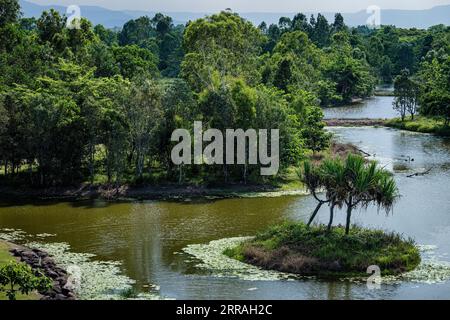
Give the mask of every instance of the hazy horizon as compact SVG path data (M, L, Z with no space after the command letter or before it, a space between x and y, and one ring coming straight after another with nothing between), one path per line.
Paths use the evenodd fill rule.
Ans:
M129 0L125 2L118 0L39 0L24 0L29 2L41 5L92 5L114 10L164 11L167 12L214 12L230 8L234 11L239 12L271 13L286 12L315 12L319 11L326 12L338 12L349 13L361 11L372 5L376 5L383 9L418 10L423 10L442 5L450 5L450 0L412 0L408 1L394 0L359 0L356 4L354 0L342 0L338 2L331 0L280 0L276 1L270 0L258 0L258 4L256 7L251 0L217 0L213 2L209 0Z

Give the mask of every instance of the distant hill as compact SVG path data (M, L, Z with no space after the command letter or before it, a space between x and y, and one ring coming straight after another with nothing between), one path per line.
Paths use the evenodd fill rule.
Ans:
M450 25L450 5L445 6L439 6L426 10L382 10L381 15L381 23L387 25L394 25L405 28L425 28L438 24ZM91 21L95 24L101 24L109 28L120 27L127 21L144 15L153 16L156 12L136 11L117 11L95 6L80 6L82 15ZM58 5L49 5L47 6L35 4L24 0L20 0L22 11L25 17L39 17L43 11L53 8L61 13L66 13L66 7ZM276 23L281 16L293 17L296 13L264 13L250 12L239 14L255 24L258 24L264 21L269 24ZM172 12L162 12L165 14L171 16L176 24L184 24L188 21L203 17L209 13ZM364 25L369 15L364 11L354 13L341 13L344 17L346 24L352 26ZM323 13L329 20L333 21L334 13ZM309 16L311 12L304 13Z

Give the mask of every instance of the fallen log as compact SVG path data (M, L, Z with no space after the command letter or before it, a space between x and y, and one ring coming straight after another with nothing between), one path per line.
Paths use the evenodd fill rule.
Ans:
M422 176L427 174L431 172L432 168L429 169L423 172L417 172L413 174L409 175L406 176L409 178L417 176Z

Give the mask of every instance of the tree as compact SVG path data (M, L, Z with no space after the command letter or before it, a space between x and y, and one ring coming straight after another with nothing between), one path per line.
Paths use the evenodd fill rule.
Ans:
M142 76L143 73L152 77L158 76L159 72L157 67L158 63L158 58L149 51L149 50L141 48L136 45L128 45L124 46L114 46L112 50L116 63L119 68L121 75L125 78L131 79L138 76Z
M319 13L317 16L317 20L315 20L314 24L314 26L312 22L311 25L313 25L312 37L313 42L320 48L322 48L328 46L330 42L330 26L328 23L327 19L323 15Z
M438 117L443 119L446 126L450 123L450 58L444 49L442 52L436 52L432 49L428 54L426 59L422 62L418 76L421 84L419 92L420 109L420 113L424 115Z
M164 37L170 30L173 26L173 21L171 17L163 15L164 14L158 13L157 13L151 21L155 27L155 28L158 33L159 37Z
M20 12L20 6L17 0L0 0L0 28L1 28L10 23L12 23L17 22Z
M345 25L343 16L339 13L336 13L335 15L335 19L333 24L332 27L333 32L338 32L345 31L346 29L346 25Z
M118 37L119 39L119 45L123 46L136 44L134 45L140 45L144 41L152 36L154 30L151 19L146 16L144 16L137 19L128 21L123 27Z
M311 192L313 197L319 202L308 223L310 225L322 205L326 203L330 204L330 217L327 229L331 229L333 221L335 208L347 206L346 228L345 233L349 235L351 222L351 216L354 209L359 206L366 208L373 203L389 212L392 208L394 203L399 196L397 187L395 181L389 172L379 167L376 162L366 163L364 158L358 155L349 154L345 160L339 158L331 159L326 159L319 165L312 165L309 161L305 162L301 180ZM326 199L318 199L317 191L323 189L325 192Z
M190 84L192 89L196 92L200 92L205 88L211 88L216 83L224 84L213 79L225 80L228 76L235 77L243 77L247 83L256 84L258 77L257 69L256 65L257 61L257 56L261 48L262 34L252 23L243 19L236 14L229 12L221 12L221 13L191 22L186 28L183 41L183 46L186 53L182 66L181 75Z
M16 294L19 292L23 294L29 294L31 291L36 290L42 291L50 289L52 286L52 280L46 277L40 272L35 273L28 265L22 263L10 262L0 267L0 291L5 291L9 300L16 300Z
M278 25L281 31L288 31L290 30L292 26L292 22L290 18L286 17L281 17L279 20Z
M325 124L323 121L323 112L321 108L314 106L308 106L306 109L305 114L303 118L302 131L302 135L305 140L305 146L309 149L315 152L323 150L329 146L331 135L324 130Z
M302 31L308 34L312 31L311 30L307 17L304 14L300 13L299 13L295 15L292 21L292 29L293 31L297 30Z
M135 175L137 180L142 180L145 158L149 151L152 143L156 143L156 137L157 125L161 119L162 111L161 101L162 97L160 88L155 82L147 79L140 79L131 85L130 97L130 101L126 101L126 105L122 107L126 110L132 144L135 156Z
M384 56L381 63L380 72L380 76L383 82L387 84L392 83L393 65L389 57L385 56Z
M328 226L328 231L330 231L333 223L334 217L334 209L337 207L342 208L345 200L347 184L346 183L345 167L341 159L336 158L334 159L325 159L322 163L319 168L322 178L323 187L325 190L327 199L329 200L330 216Z
M59 52L61 52L65 49L67 41L63 32L66 22L66 18L61 16L58 12L53 9L49 11L44 11L40 17L37 22L37 30L41 43L48 43L55 49Z
M388 212L392 209L394 203L399 196L398 189L394 180L389 172L383 169L378 167L376 162L366 163L363 157L357 155L349 154L345 161L345 188L343 193L344 197L344 201L347 207L346 228L345 234L349 234L350 228L352 211L358 206L366 208L372 203L375 203L378 207L383 208Z
M321 199L318 194L323 186L323 182L322 175L318 167L314 165L309 161L305 161L303 165L303 170L299 174L300 180L311 193L315 199L318 203L316 207L311 215L307 225L310 226L319 211L323 205L330 202L330 199Z
M410 79L410 74L408 69L404 69L399 76L396 77L394 81L394 91L395 97L393 103L393 107L400 115L403 122L406 115L409 111L412 120L417 111L418 85L414 81Z

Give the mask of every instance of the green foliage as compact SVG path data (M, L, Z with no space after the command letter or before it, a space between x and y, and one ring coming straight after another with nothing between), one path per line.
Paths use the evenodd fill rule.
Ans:
M330 203L330 221L328 228L330 231L333 220L333 208L347 206L346 234L350 232L351 215L353 210L358 206L365 208L371 204L374 204L383 209L388 213L392 208L399 195L395 181L389 172L382 168L379 168L376 162L371 162L367 163L364 158L358 155L349 154L345 160L338 158L330 159L326 159L319 164L312 165L309 161L305 161L303 165L303 169L300 173L300 179L316 198L320 205L324 203ZM326 200L320 200L317 196L317 192L322 189L325 191ZM311 217L308 225L311 223L317 213L317 208Z
M1 0L0 3L0 28L1 28L10 23L12 23L16 22L19 16L20 12L20 6L17 0Z
M410 74L408 69L404 69L401 74L395 78L394 83L394 93L395 97L393 103L393 107L400 115L403 122L407 113L410 113L412 121L417 111L418 101L417 103L418 95L418 85L415 81L410 78Z
M387 121L385 125L391 127L404 130L416 132L426 133L430 133L442 136L450 136L450 126L446 125L444 120L438 117L434 118L422 116L413 118L415 120L407 119L402 122L401 118L393 119Z
M182 65L182 75L196 92L200 92L205 88L210 88L217 84L217 79L223 81L228 76L244 78L248 83L256 84L258 77L256 65L257 57L262 39L261 32L249 22L240 17L237 14L226 12L219 13L205 18L196 20L188 25L185 31L183 41L183 45L186 55Z
M291 166L297 166L308 154L327 148L330 136L325 133L320 106L331 106L370 96L378 78L387 83L407 66L413 74L418 70L417 79L421 84L418 97L421 107L421 113L442 118L446 124L449 118L448 56L449 32L445 26L437 26L426 30L405 30L387 26L377 30L347 27L339 13L330 24L322 14L308 18L299 12L293 19L281 17L278 24L262 24L257 28L237 14L227 11L193 21L184 26L175 26L171 18L162 14L130 20L120 29L111 30L99 25L94 27L87 19L80 19L80 29L66 28L67 18L54 10L43 12L39 19L19 19L18 1L0 0L0 162L7 183L46 186L81 183L88 180L92 183L136 183L177 182L215 183L219 181L260 183L271 180L258 176L258 165L194 166L174 166L170 159L172 132L178 128L192 129L193 121L200 120L207 128L280 129L281 178Z
M224 254L244 262L255 263L261 267L306 275L338 276L365 275L368 267L372 265L378 265L383 275L396 274L413 270L420 262L420 253L413 240L404 240L400 235L393 233L388 233L378 230L369 230L357 227L353 228L350 234L346 236L344 228L338 227L329 230L324 226L317 226L309 227L302 223L294 223L288 222L281 225L274 226L260 233L254 239L235 248L228 249Z
M303 116L302 135L305 140L305 146L309 149L315 152L320 151L325 149L330 145L331 135L325 132L324 128L326 123L323 120L323 113L321 109L317 107L310 107L306 109L304 117Z
M52 284L52 280L46 277L40 272L35 273L28 265L22 263L10 262L0 267L0 291L5 292L9 300L16 300L16 296L18 292L22 294L29 294L31 291L36 290L43 291L51 288Z
M450 120L450 41L447 41L446 47L442 47L438 52L434 51L430 51L427 55L427 59L422 63L419 75L421 85L419 93L420 112L422 115L439 117L443 119L446 126L449 124Z

